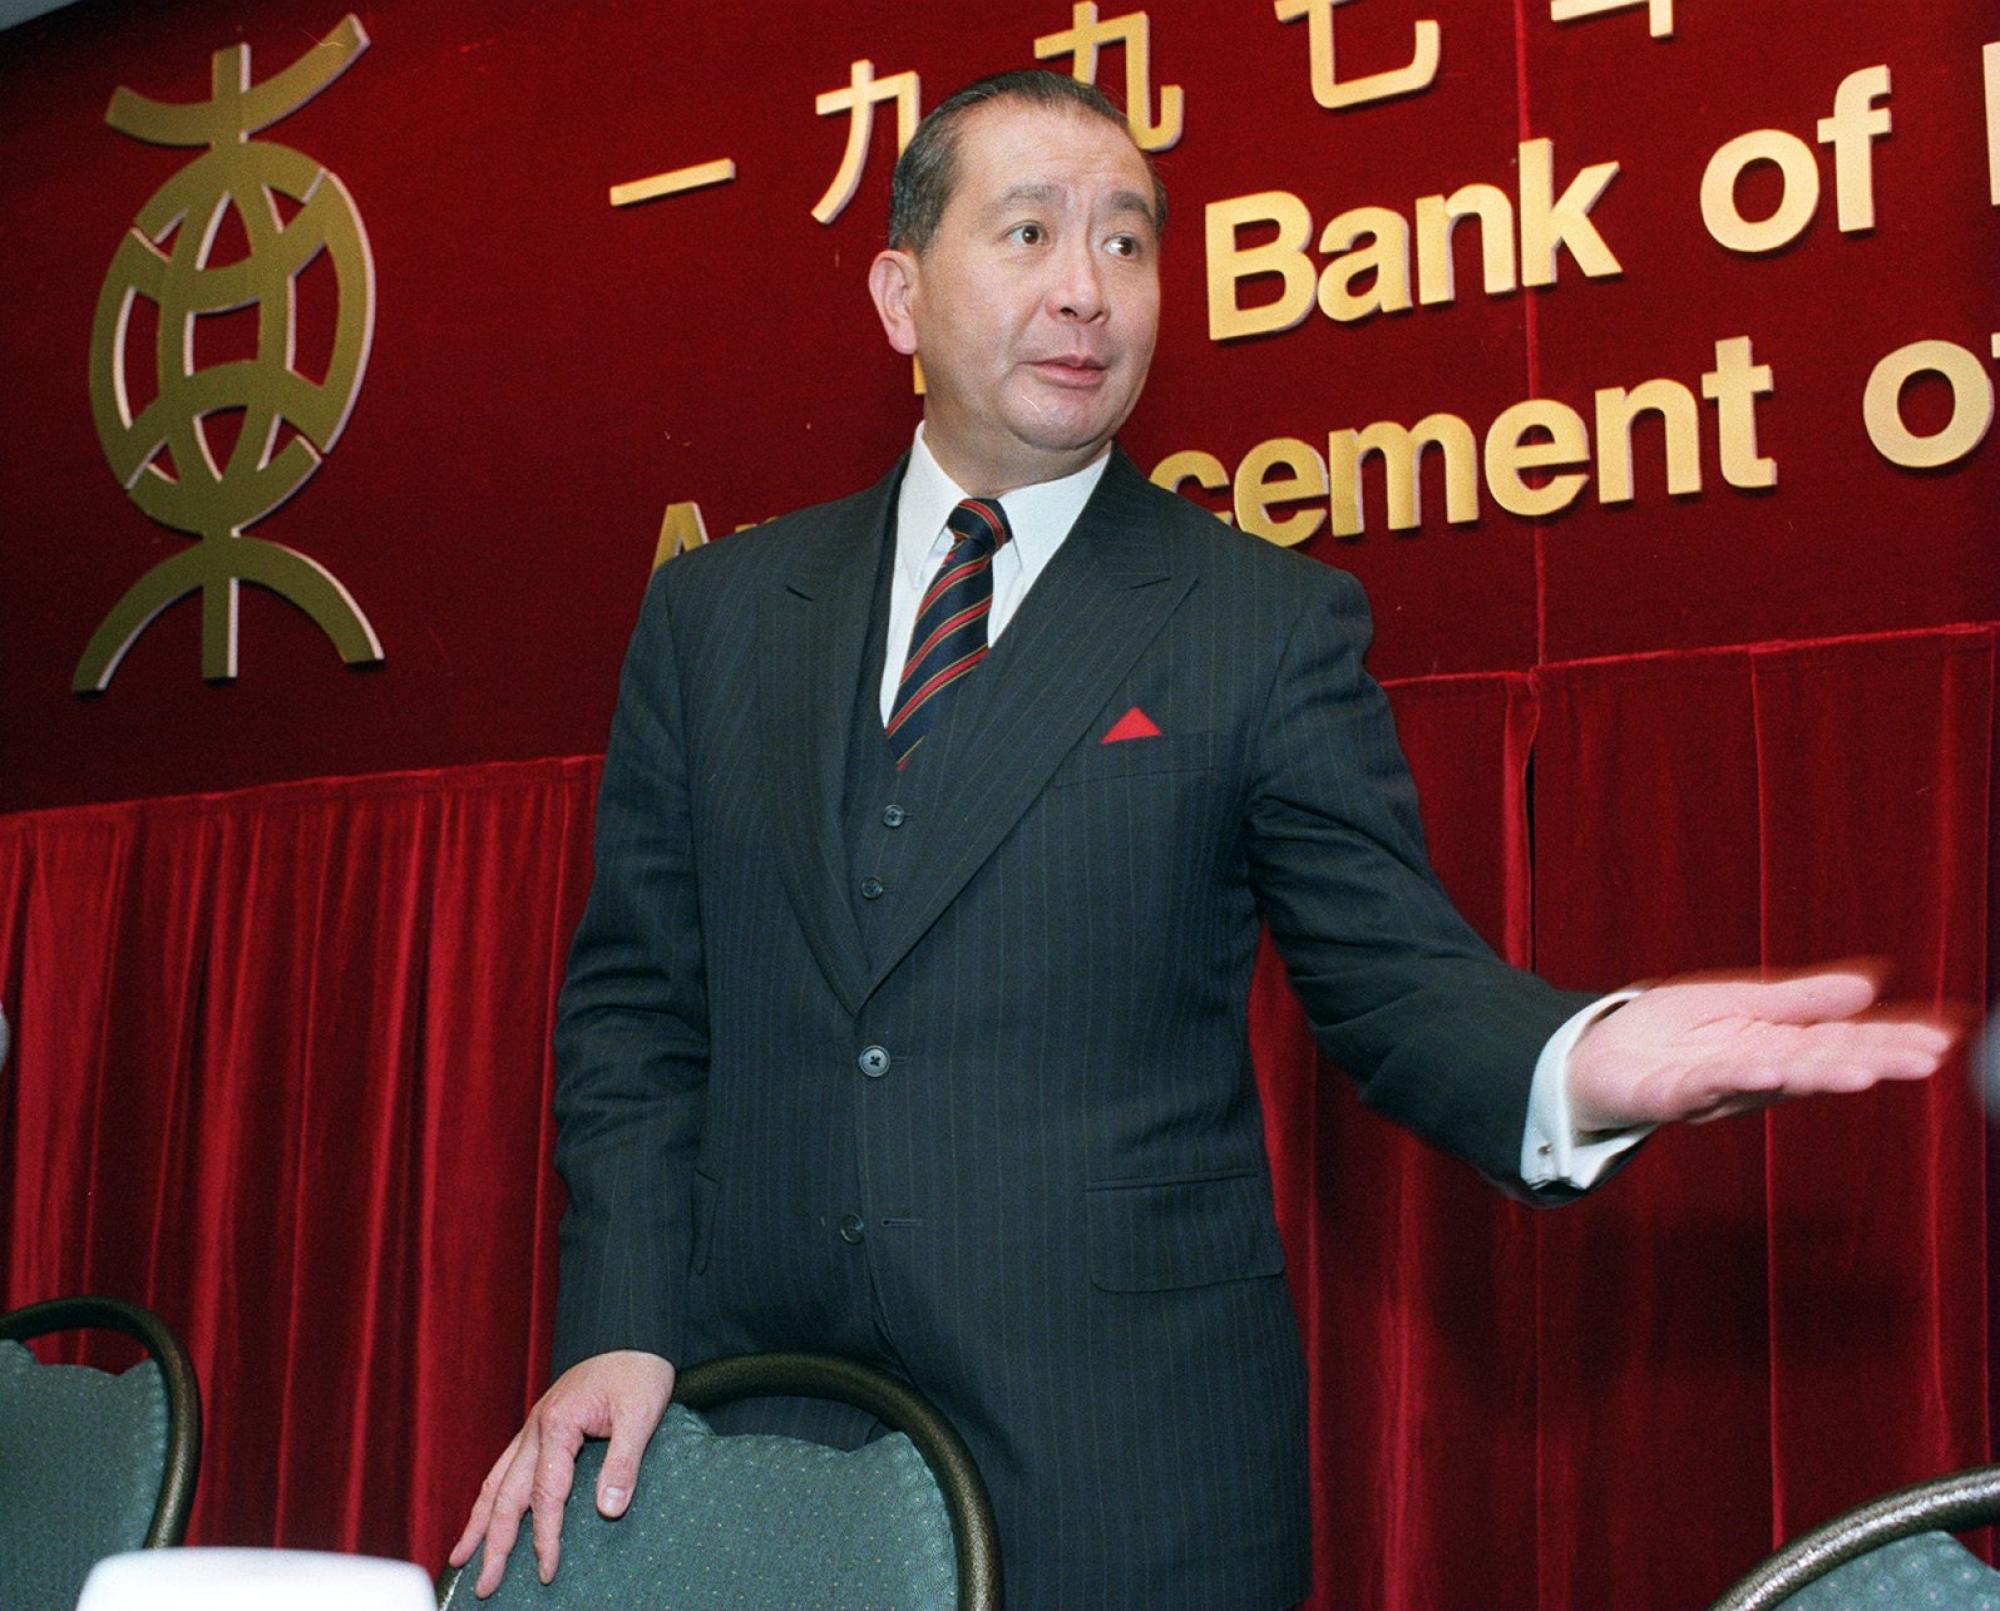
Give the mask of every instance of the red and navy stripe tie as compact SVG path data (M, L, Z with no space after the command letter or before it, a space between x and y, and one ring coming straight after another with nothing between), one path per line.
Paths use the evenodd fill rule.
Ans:
M886 731L897 768L901 770L941 714L945 696L989 653L988 618L992 602L992 554L1011 536L1006 517L997 499L968 498L956 505L945 522L957 538L919 605L909 648Z

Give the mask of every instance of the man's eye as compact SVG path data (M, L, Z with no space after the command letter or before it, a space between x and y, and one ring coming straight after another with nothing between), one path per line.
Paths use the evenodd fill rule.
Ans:
M1042 226L1032 223L1024 223L1014 227L1010 234L1011 238L1025 245L1039 245L1046 239L1046 233Z
M1115 255L1123 257L1137 257L1142 249L1137 238L1130 235L1117 235L1110 238L1106 248Z

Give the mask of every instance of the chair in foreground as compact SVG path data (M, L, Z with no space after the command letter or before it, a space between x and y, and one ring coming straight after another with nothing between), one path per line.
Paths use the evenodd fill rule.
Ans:
M1942 1611L1967 1611L2000 1604L2000 1574L1948 1535L2000 1521L2000 1465L1986 1465L1916 1483L1849 1510L1787 1544L1736 1583L1710 1607L1712 1611L1863 1611L1867 1608L1935 1607Z
M553 1585L538 1583L527 1517L500 1588L483 1604L472 1595L481 1557L442 1579L439 1605L451 1611L577 1611L614 1605L671 1611L766 1607L786 1611L863 1606L997 1611L1001 1604L998 1548L985 1488L959 1435L919 1393L877 1370L828 1356L776 1352L715 1360L679 1373L673 1402L649 1446L630 1508L616 1523L601 1518L591 1501L605 1446L593 1439L580 1455L564 1528L561 1564ZM766 1396L818 1397L850 1403L877 1417L892 1433L851 1452L768 1434L718 1436L695 1412L740 1399Z
M200 1447L200 1403L195 1374L185 1351L164 1323L147 1309L112 1298L82 1296L45 1301L0 1316L0 1606L73 1606L93 1563L113 1553L178 1544L183 1536L197 1478ZM138 1340L152 1357L118 1376L83 1366L41 1365L23 1342L59 1331L100 1328L117 1331Z

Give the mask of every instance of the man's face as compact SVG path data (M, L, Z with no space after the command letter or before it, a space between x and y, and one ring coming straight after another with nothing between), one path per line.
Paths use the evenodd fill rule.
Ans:
M970 111L959 128L953 189L938 230L921 256L895 250L878 257L869 281L893 345L920 357L926 379L925 440L943 468L970 493L988 495L1066 474L1087 464L1120 427L1139 398L1155 346L1160 295L1152 181L1144 160L1120 125L1087 113L1003 98Z

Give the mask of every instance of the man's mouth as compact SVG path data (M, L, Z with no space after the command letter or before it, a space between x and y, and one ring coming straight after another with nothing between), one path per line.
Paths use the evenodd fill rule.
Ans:
M1100 384L1107 368L1105 361L1091 355L1076 354L1054 356L1030 362L1029 367L1044 380L1059 386L1075 388L1090 388Z

